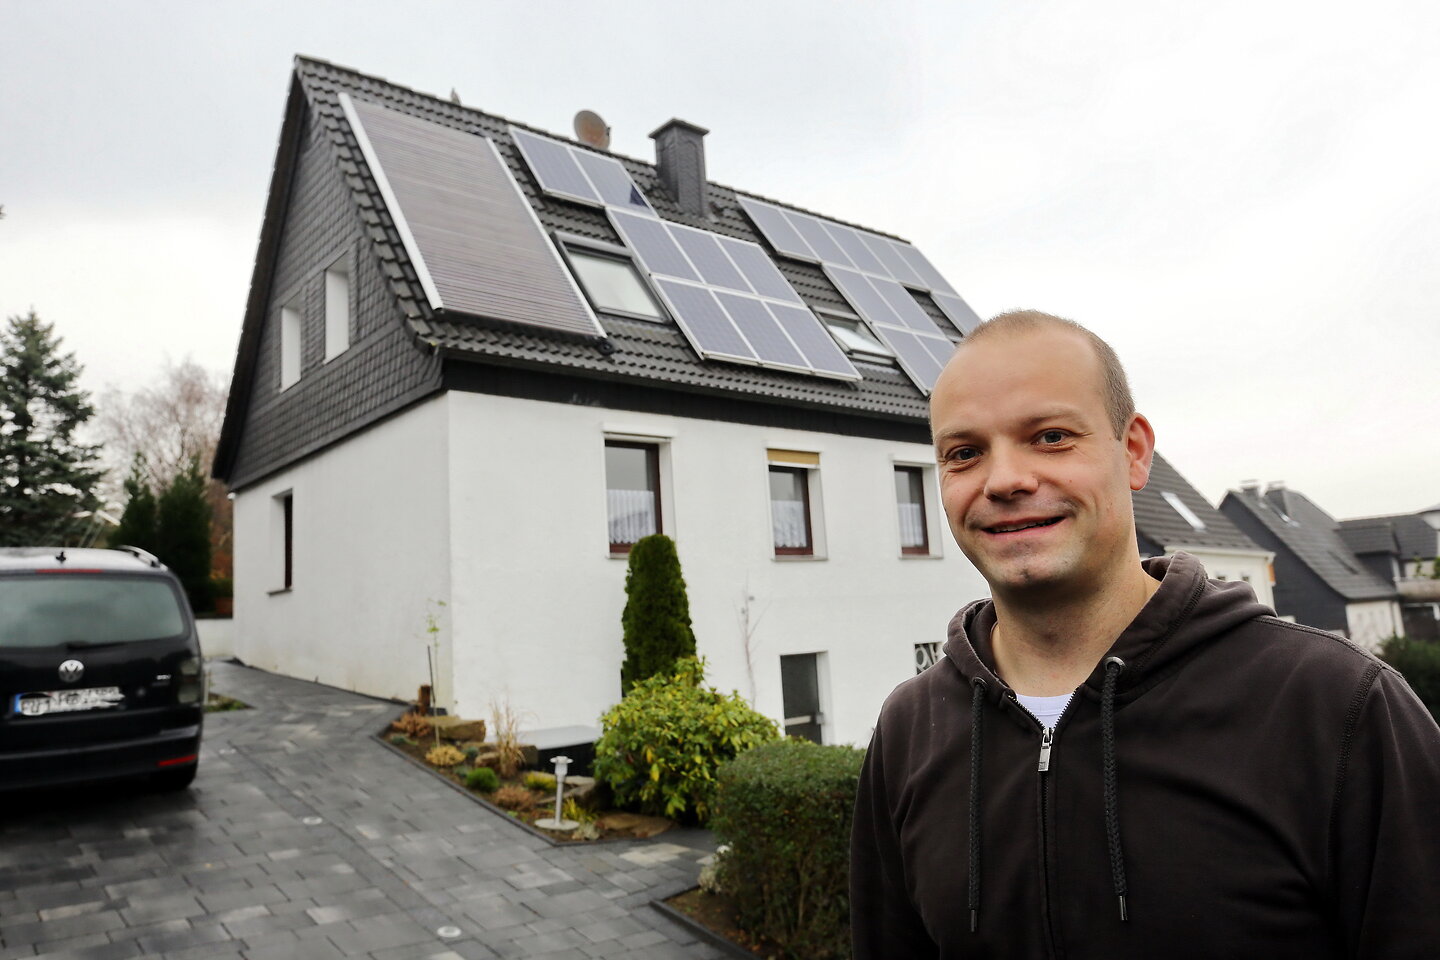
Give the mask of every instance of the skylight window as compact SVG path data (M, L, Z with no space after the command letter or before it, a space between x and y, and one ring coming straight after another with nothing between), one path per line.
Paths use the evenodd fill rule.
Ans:
M567 246L566 254L593 306L597 311L640 317L653 320L664 320L664 315L630 261Z
M893 358L893 352L876 338L858 319L849 319L828 315L820 315L823 323L847 353L866 359L888 360Z
M1161 494L1170 506L1197 531L1202 531L1206 529L1204 521L1200 518L1173 492L1165 491Z

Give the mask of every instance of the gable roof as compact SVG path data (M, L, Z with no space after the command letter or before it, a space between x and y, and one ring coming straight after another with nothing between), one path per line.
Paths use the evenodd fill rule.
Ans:
M1415 558L1432 559L1437 555L1437 548L1440 544L1440 531L1435 530L1420 515L1408 514L1349 519L1340 521L1340 534L1357 554L1382 552L1395 554L1404 562Z
M1214 507L1158 452L1154 456L1149 481L1145 487L1132 495L1137 533L1161 549L1176 547L1200 547L1260 551L1260 547L1235 526L1233 522ZM1166 492L1173 494L1204 524L1204 530L1197 530L1165 497Z
M1340 535L1338 522L1306 497L1294 490L1275 488L1262 493L1256 488L1228 491L1221 508L1230 505L1246 511L1336 593L1348 601L1390 599L1397 595L1393 585L1384 583L1366 568Z

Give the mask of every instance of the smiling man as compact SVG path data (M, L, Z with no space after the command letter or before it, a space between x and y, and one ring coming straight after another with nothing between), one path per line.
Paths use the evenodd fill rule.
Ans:
M1193 557L1139 559L1130 497L1148 480L1155 434L1134 407L1123 369L1108 344L1071 321L1027 310L982 323L961 345L933 389L930 412L944 507L954 539L991 587L992 598L968 604L953 618L941 662L896 689L882 709L861 777L852 840L851 909L856 958L990 957L999 958L1375 958L1440 957L1440 731L1397 672L1339 637L1277 620L1244 583L1211 582Z

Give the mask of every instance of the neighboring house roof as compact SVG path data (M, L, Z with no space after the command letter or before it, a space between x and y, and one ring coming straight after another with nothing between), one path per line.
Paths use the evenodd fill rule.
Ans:
M1211 548L1262 551L1260 547L1235 526L1233 522L1216 509L1165 459L1156 452L1147 486L1132 495L1137 533L1161 550L1173 547L1207 547ZM1170 501L1166 494L1173 496L1204 526L1199 530Z
M1263 494L1257 489L1229 490L1224 501L1236 504L1250 513L1281 543L1333 590L1349 602L1393 598L1397 595L1393 585L1385 583L1367 570L1340 534L1338 522L1302 494L1288 489L1270 489Z
M1357 554L1384 552L1396 554L1404 562L1418 557L1425 559L1434 558L1440 545L1440 533L1416 513L1351 519L1339 521L1341 535Z

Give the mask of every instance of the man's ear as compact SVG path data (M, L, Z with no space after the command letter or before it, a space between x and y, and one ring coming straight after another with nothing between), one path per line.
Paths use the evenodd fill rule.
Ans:
M1129 465L1129 486L1132 491L1139 491L1147 485L1153 459L1155 443L1154 431L1148 421L1142 414L1137 413L1132 416L1123 438Z

